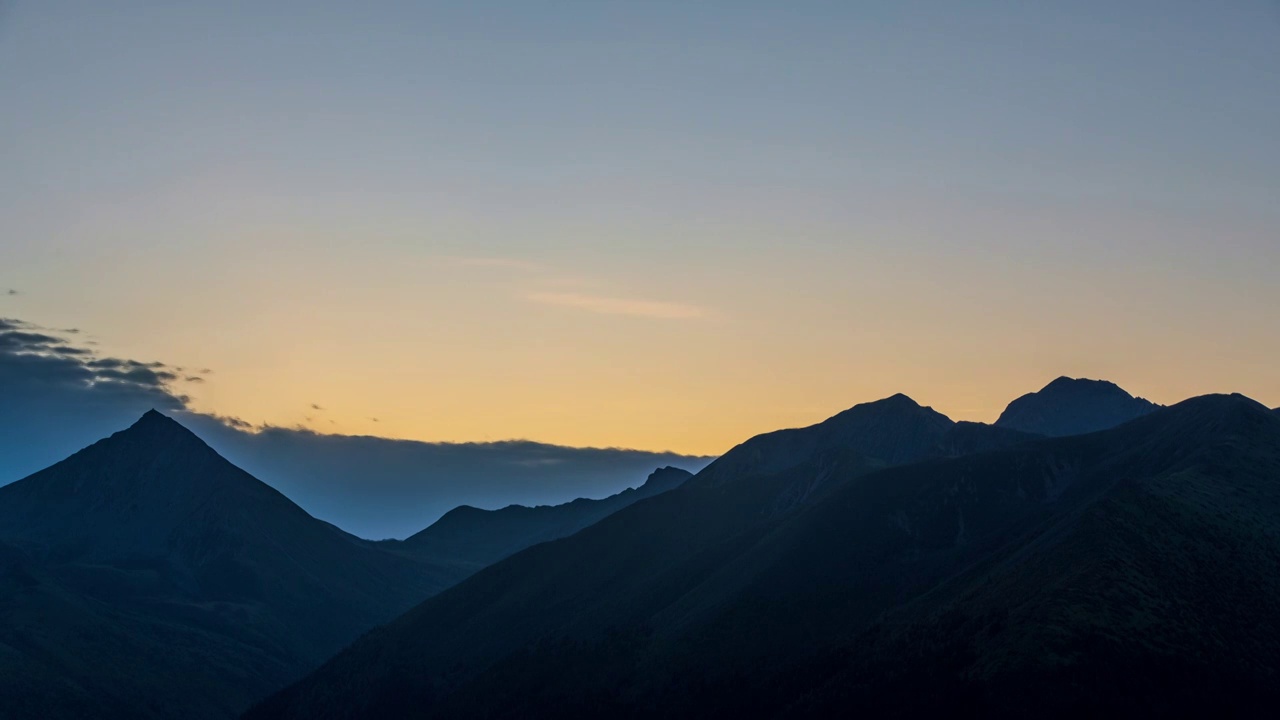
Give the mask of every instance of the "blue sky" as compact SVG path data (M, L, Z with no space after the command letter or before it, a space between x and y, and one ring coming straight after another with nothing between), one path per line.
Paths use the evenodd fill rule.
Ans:
M1208 391L1238 391L1280 405L1277 375L1280 241L1280 7L1274 2L680 2L255 3L54 2L0 3L0 282L0 314L47 327L82 327L111 355L215 370L202 385L185 389L193 409L262 423L425 440L529 439L715 454L752 433L815 421L854 403L903 391L957 418L992 420L1007 400L1062 374L1110 378L1161 403ZM323 421L307 411L311 403L333 408Z

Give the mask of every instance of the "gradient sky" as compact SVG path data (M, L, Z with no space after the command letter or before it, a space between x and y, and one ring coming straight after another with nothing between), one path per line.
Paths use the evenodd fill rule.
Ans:
M758 432L815 422L853 404L901 391L958 419L993 420L1008 401L1061 375L1107 378L1160 403L1212 391L1238 391L1280 406L1280 5L1275 0L1082 2L282 2L0 2L0 314L49 327L79 327L108 354L214 371L189 387L193 409L278 425L438 441L528 438L551 443L717 453Z

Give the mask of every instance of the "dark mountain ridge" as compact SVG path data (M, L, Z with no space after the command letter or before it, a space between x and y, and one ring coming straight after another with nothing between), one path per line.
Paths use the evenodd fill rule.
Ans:
M921 406L906 395L898 394L881 400L860 404L809 427L776 431L756 436L735 447L698 473L690 482L698 487L710 487L788 472L798 467L835 459L861 458L868 469L909 463L929 458L948 457L1007 446L1035 438L1034 434L977 423L956 422L929 407Z
M1118 697L1134 707L1256 709L1273 699L1280 652L1280 417L1240 395L1192 399L1105 431L1080 436L1026 441L957 458L928 458L949 427L927 412L885 411L910 437L864 441L843 453L799 431L753 438L676 490L631 506L571 537L531 548L493 566L361 639L314 674L254 709L252 718L643 716L841 714L863 706L889 716L947 709L990 715L1103 711ZM820 476L823 489L779 511L778 498ZM927 454L920 462L873 470L910 456L905 447Z
M959 424L901 395L884 400L862 404L809 428L771 433L753 438L729 452L679 488L631 506L567 539L534 547L479 573L469 585L485 586L517 560L539 569L520 581L507 578L517 596L534 589L576 588L576 597L589 599L606 587L613 589L616 606L587 612L577 603L559 604L562 621L599 630L612 610L642 606L655 596L684 595L761 538L777 520L817 500L846 480L896 463L1013 445L1033 439L1027 434L970 423ZM537 623L486 642L448 646L448 657L455 659L514 648ZM586 554L561 564L543 565L538 559L553 555L568 542ZM467 627L477 628L500 619L488 616ZM707 610L704 604L680 612L692 616ZM590 541L601 534L612 541ZM360 712L377 713L377 708L363 708ZM422 606L409 615L426 612ZM518 625L517 617L503 617Z
M1059 377L1037 392L1026 394L1012 401L996 422L996 426L1053 437L1058 437L1088 433L1111 428L1155 410L1160 406L1141 398L1136 398L1113 383L1107 381Z
M281 494L232 465L185 427L153 410L129 427L38 473L0 489L0 695L4 718L234 717L253 701L302 675L362 633L495 560L541 541L570 534L629 504L678 486L691 475L674 467L656 470L645 484L604 499L533 508L514 506L491 512L462 507L406 542L370 542L313 518Z
M31 707L35 717L65 701L84 704L84 717L228 717L265 693L309 669L367 629L391 618L462 576L458 572L390 553L311 517L274 490L230 464L179 424L152 410L132 426L32 476L0 488L0 538L9 548L0 604L0 693L12 707Z
M992 717L1134 715L1177 717L1266 715L1277 700L1276 669L1280 664L1280 420L1246 397L1236 395L1199 397L1079 442L1102 455L1101 473L1079 476L1075 500L1019 541L1001 548L925 595L886 614L812 669L828 678L787 710L790 717L824 717L852 706L871 716L915 717L942 712Z
M756 436L730 450L698 474L694 482L701 486L715 485L748 477L781 472L813 459L815 454L835 451L863 454L885 464L895 464L936 454L945 437L955 424L946 416L919 405L905 395L898 394L882 400L857 405L822 422L805 428L780 430Z
M389 545L405 553L442 564L455 565L474 571L533 545L568 536L633 503L678 487L693 475L687 471L672 466L654 470L642 485L599 500L582 498L561 505L531 507L515 505L496 510L485 510L463 505L447 513L431 526L401 542L392 541Z

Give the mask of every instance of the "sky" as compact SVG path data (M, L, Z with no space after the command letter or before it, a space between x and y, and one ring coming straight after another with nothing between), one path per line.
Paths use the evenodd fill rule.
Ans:
M716 455L755 433L816 422L854 404L902 392L957 419L992 421L1008 401L1061 375L1106 378L1161 404L1208 392L1237 392L1280 406L1280 202L1280 5L1275 0L1078 2L367 2L187 3L0 0L0 315L43 329L77 329L77 348L182 370L163 382L175 410L297 430L434 442L508 440Z
M0 318L0 486L29 476L130 425L152 408L178 421L228 460L279 491L314 516L369 539L404 538L419 531L459 504L493 510L510 505L555 505L581 497L602 498L643 483L656 468L676 466L696 473L713 459L617 448L578 448L526 441L445 443L320 433L303 426L252 425L242 420L197 411L178 387L209 375L191 369L106 355L71 330L37 326L19 319Z

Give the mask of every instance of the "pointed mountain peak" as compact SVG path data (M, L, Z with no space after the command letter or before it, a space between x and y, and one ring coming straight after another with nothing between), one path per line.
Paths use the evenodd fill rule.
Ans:
M168 424L179 425L176 421L153 408L144 413L131 427L136 427L163 424Z
M995 425L1001 427L1050 436L1063 436L1081 434L1108 429L1151 412L1160 406L1141 398L1135 397L1114 383L1107 381L1062 376L1054 380L1037 392L1026 394L1010 403Z
M155 409L150 409L127 429L112 436L149 437L164 440L170 442L190 441L205 446L204 442L179 422Z
M922 407L919 403L905 394L901 393L896 394L871 404L879 404L905 406L918 407Z
M854 417L898 418L907 417L927 417L950 424L950 419L927 406L923 406L910 397L902 393L897 393L889 397L856 405L830 418L819 425L838 424Z
M907 395L899 393L876 400L859 403L836 414L823 423L851 414L860 414L884 412L897 412L926 409Z
M226 517L254 517L256 523L291 522L304 512L282 495L230 463L182 424L152 409L131 426L89 446L50 467L0 489L0 526L29 540L73 546L86 557L116 557L134 553L153 553L165 547L174 532L226 529L220 522Z
M798 466L813 458L831 452L855 454L876 462L891 465L913 462L930 456L956 424L947 416L919 403L901 392L885 398L856 405L814 425L758 435L735 447L705 468L691 481L700 487L718 486L745 477L770 475Z

